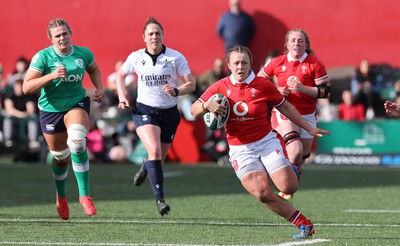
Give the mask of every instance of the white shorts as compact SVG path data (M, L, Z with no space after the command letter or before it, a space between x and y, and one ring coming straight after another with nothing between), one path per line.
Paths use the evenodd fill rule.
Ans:
M272 112L271 121L274 128L276 128L276 126L286 122L291 122L287 117L282 114L275 108L273 108ZM316 128L317 124L316 114L315 113L311 113L313 114L303 115L302 116L311 127ZM315 137L313 136L305 130L301 128L300 129L300 133L299 131L300 138L307 139L311 139Z
M230 145L229 155L230 157L230 162L235 171L237 177L241 180L245 174L256 171L263 171L271 174L275 171L281 168L292 164L289 161L285 156L280 141L277 137L277 133L275 131L271 131L270 133L263 138L255 142L243 145Z

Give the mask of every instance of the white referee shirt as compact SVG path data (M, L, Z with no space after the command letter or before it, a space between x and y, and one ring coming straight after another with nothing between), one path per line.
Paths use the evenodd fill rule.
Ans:
M186 58L178 51L166 47L165 52L160 54L157 58L155 65L150 55L145 52L145 48L136 51L130 54L122 66L122 70L127 74L136 73L138 78L137 84L138 88L138 93L137 102L153 107L164 109L165 108L170 108L178 104L178 98L166 94L161 88L167 83L174 87L178 87L178 76L183 76L191 73Z

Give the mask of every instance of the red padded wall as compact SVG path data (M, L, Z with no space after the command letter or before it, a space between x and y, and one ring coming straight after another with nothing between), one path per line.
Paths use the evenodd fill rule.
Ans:
M165 31L165 44L179 50L186 56L194 73L201 73L210 67L215 56L224 56L223 43L215 33L215 26L220 14L227 9L227 0L153 0L149 1L129 0L76 0L55 2L51 0L15 0L11 1L2 1L0 19L0 60L6 72L11 71L18 56L23 55L30 57L38 50L51 45L45 34L49 19L60 17L67 19L73 30L73 43L91 48L100 67L104 78L113 71L115 60L125 59L131 51L143 47L142 32L144 22L148 16L153 15L163 24ZM309 34L312 47L320 59L330 68L339 66L356 65L363 58L369 58L372 62L386 63L396 66L400 66L399 50L400 36L398 25L400 21L400 1L394 0L330 0L308 0L299 2L295 0L280 1L272 0L242 0L243 8L254 17L257 28L256 36L250 45L255 57L253 66L256 71L270 49L282 50L284 35L288 29L302 28Z
M120 59L124 60L132 51L144 46L142 37L143 25L148 16L154 16L163 24L165 32L165 44L182 52L187 58L193 73L202 73L210 67L215 57L224 55L223 43L215 32L216 23L221 13L227 9L227 0L112 0L76 0L55 2L54 0L14 0L1 2L0 15L0 60L6 73L13 71L15 60L21 55L31 58L36 51L50 45L46 35L47 25L50 19L58 17L67 19L73 31L73 42L78 45L88 46L94 53L96 60L100 67L105 82L107 75L113 71L115 62ZM398 26L400 22L400 0L330 0L307 0L303 1L291 0L282 1L274 0L242 0L243 8L254 17L257 28L256 35L250 46L254 56L253 68L257 71L263 59L272 48L282 51L284 36L287 30L294 28L303 28L310 35L312 49L328 68L358 64L361 59L366 58L375 63L386 63L400 68L400 34ZM178 130L170 157L181 162L194 163L205 158L198 151L200 144L204 143L204 126L199 121L194 125L183 122ZM91 86L86 77L85 84Z

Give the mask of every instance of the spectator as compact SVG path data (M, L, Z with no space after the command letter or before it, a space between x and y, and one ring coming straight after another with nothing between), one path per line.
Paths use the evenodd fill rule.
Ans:
M130 149L128 148L132 145L128 145L121 143L120 138L117 133L115 133L109 138L105 139L106 143L106 147L105 154L106 152L105 161L108 162L119 163L128 161L129 153Z
M255 32L255 26L253 18L248 14L242 10L240 0L229 0L229 10L221 15L217 24L217 32L220 37L224 40L225 44L225 52L227 53L229 49L230 49L236 45L242 45L248 47L251 40L254 36Z
M328 98L320 98L319 100L318 98L317 109L317 119L318 121L327 122L334 120L338 118L337 113L337 105L332 104Z
M396 97L400 96L400 79L398 79L394 82L393 87L393 89L396 95L395 97Z
M123 146L125 155L127 160L134 164L138 165L142 164L142 161L148 157L147 152L142 142L137 134L135 128L135 123L131 118L130 120L121 122L117 127L116 132L113 136L115 140ZM117 151L110 152L110 156L117 155Z
M227 76L227 73L225 72L224 65L224 60L221 58L216 58L214 61L212 68L200 75L198 79L195 93L198 98L211 84Z
M189 121L193 121L196 119L191 115L190 111L190 107L193 102L194 102L195 98L195 96L192 93L184 95L178 98L178 110L185 120ZM193 77L194 78L195 78L194 74Z
M366 119L369 120L374 118L379 110L377 107L383 105L379 102L381 101L379 91L379 89L374 88L376 80L376 74L372 70L370 63L367 59L362 59L356 71L351 83L351 89L354 96L355 94L354 101L356 103L361 103L364 107L366 111L365 112Z
M22 89L23 79L16 79L13 83L12 88L7 91L5 97L4 105L5 107L5 111L3 123L4 139L6 147L12 147L14 144L14 130L27 127L28 136L29 144L30 149L37 149L40 147L40 143L38 141L38 118L36 110L36 97L31 95L25 95ZM19 139L20 141L25 140L23 139Z
M91 119L90 123L89 130L86 137L86 143L89 161L104 161L105 149L104 135L103 132L98 127L95 120Z
M118 112L117 113L118 99L118 95L117 91L116 78L118 69L122 66L123 62L124 61L117 61L115 65L115 71L108 76L107 79L107 87L105 88L104 97L102 104L106 111L104 116L107 117L115 117ZM127 96L131 102L135 99L131 92L136 88L136 80L134 76L130 74L126 77L125 81L125 85L127 90L128 95Z
M13 84L17 79L21 79L24 80L25 75L29 65L29 61L23 56L20 56L17 60L15 64L15 68L12 72L7 75L7 85L6 89L11 88Z
M92 118L90 128L87 135L87 144L88 156L90 161L115 162L122 162L127 160L127 155L124 146L119 143L118 139L118 135L116 132L109 137L107 137L101 129L97 126L97 122Z
M209 154L211 160L217 162L221 166L225 165L229 163L228 156L228 146L225 133L223 129L219 129L214 131L207 128L206 131L206 138L207 142L202 146L202 150ZM196 98L200 97L209 86L227 76L224 66L224 60L218 57L214 61L212 68L199 76L198 81L196 88Z
M220 166L230 165L229 158L229 147L227 142L225 130L223 129L211 130L207 128L206 135L207 142L202 146L202 151L204 151L209 154L210 157L212 161L216 162Z
M338 107L338 111L339 119L345 121L365 121L365 110L364 106L360 103L354 103L354 97L350 90L344 90L342 93L342 97L343 101Z
M2 83L1 90L2 96L3 96L1 100L2 106L4 106L5 95L8 91L12 90L14 82L18 79L20 79L24 80L25 75L29 65L29 60L28 60L23 56L19 56L15 63L15 67L13 71L7 74L6 79L4 86ZM13 144L11 140L10 140L6 143L6 147L11 147Z
M192 74L196 81L196 90L192 93L182 96L179 99L178 107L185 120L194 121L195 119L190 112L190 108L192 104L196 99L196 98L200 96L208 86L222 78L226 76L224 69L224 61L220 58L216 58L211 69L196 77L196 75Z

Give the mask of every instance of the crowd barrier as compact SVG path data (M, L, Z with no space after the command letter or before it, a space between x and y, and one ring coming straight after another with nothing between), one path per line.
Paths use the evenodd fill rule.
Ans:
M400 121L393 119L378 119L364 122L348 121L343 121L319 122L318 127L329 130L333 133L329 136L325 136L318 138L316 148L316 155L314 161L315 164L328 165L375 165L400 166Z

